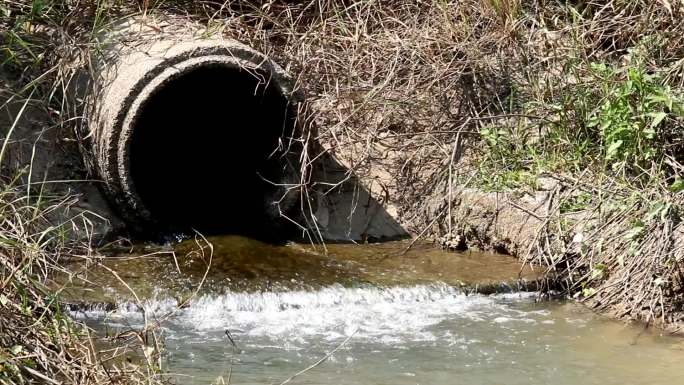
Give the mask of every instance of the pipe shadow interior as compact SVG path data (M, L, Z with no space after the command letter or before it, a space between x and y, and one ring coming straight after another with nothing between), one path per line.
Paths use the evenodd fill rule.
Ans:
M264 239L287 238L290 234L274 203L283 195L283 188L268 182L284 183L292 167L288 167L285 154L278 149L280 139L293 133L294 119L289 110L288 101L277 86L242 69L223 66L205 66L193 70L169 82L149 98L133 128L129 161L132 182L140 200L150 213L154 223L149 229L157 232L197 230L209 234L237 234Z

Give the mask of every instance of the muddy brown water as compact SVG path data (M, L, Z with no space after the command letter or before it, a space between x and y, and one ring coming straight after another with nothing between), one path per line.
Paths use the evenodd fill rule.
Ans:
M69 268L80 275L59 277L55 283L70 301L115 303L115 308L74 307L71 314L99 330L122 330L143 325L141 307L149 316L164 318L166 376L180 384L204 384L228 382L235 384L278 384L334 351L326 361L289 382L305 384L684 384L684 344L680 339L605 319L570 301L540 301L537 293L521 291L541 273L506 256L478 253L454 254L419 243L406 252L407 242L366 245L327 245L327 249L297 244L273 246L238 237L209 238L213 246L191 240L170 248L139 248L133 253L117 251L100 266L91 266L86 270L83 262L74 261ZM135 304L129 288L135 291L141 303ZM506 291L488 296L474 292ZM226 331L232 336L237 349L227 340Z
M233 291L294 290L315 289L332 285L355 286L365 284L382 286L426 284L440 282L467 290L487 293L533 287L543 270L524 266L510 256L480 252L450 253L425 243L412 244L408 241L402 241L362 245L354 244L329 244L324 246L292 243L285 245L273 245L238 236L225 236L194 240L187 240L173 247L142 246L126 251L118 250L98 264L75 260L70 263L69 270L74 275L57 277L56 287L70 280L62 294L67 300L97 302L134 299L133 290L140 299L163 295L183 298L194 294L199 287L199 294Z

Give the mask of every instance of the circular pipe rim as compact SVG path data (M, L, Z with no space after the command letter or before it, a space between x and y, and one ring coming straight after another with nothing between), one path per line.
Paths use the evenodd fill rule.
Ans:
M148 102L168 83L200 68L221 66L233 69L242 69L258 73L265 77L265 83L274 85L279 93L288 101L288 109L291 114L296 114L296 106L298 99L293 92L290 81L279 66L266 57L248 47L235 44L219 44L214 45L173 56L154 65L132 88L122 103L123 108L119 111L119 117L111 128L111 137L108 137L104 155L107 173L113 180L107 181L122 216L136 231L141 232L156 225L156 221L149 210L145 206L137 192L130 171L130 147L133 131Z

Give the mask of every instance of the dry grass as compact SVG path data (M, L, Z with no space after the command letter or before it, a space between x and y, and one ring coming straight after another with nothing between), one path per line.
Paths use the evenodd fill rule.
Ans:
M308 166L324 152L334 155L354 173L367 181L378 199L398 206L402 221L418 234L436 222L448 222L431 231L435 237L460 231L451 222L458 189L467 186L489 189L516 189L543 174L560 180L553 209L525 257L549 266L570 293L590 299L592 304L624 316L670 324L683 321L684 303L680 265L684 253L675 233L681 233L682 192L671 188L682 175L682 121L674 107L651 106L651 112L667 114L654 140L638 140L637 149L658 148L656 155L633 162L634 151L617 160L608 158L609 138L589 122L599 116L597 107L613 100L612 91L624 84L630 67L657 76L656 87L669 87L667 93L678 99L684 84L684 11L679 1L590 1L580 2L499 0L479 1L225 1L131 2L125 1L7 1L0 8L0 35L5 42L0 51L5 69L18 79L16 93L24 97L34 91L33 98L52 111L65 112L65 86L88 51L95 48L92 37L116 18L142 12L152 22L162 13L207 24L208 28L257 48L286 67L307 99L308 136L298 139L318 144L305 161ZM35 282L57 266L56 255L73 252L54 240L54 225L40 220L25 221L36 212L34 202L23 201L26 189L8 187L2 188L3 247L3 281L18 297L23 279L33 279L29 298L50 328L58 312L38 290ZM428 198L440 198L443 212L435 218L423 216ZM56 124L68 138L73 122L61 121L57 113ZM610 78L596 73L597 63L616 70ZM101 372L46 373L97 378ZM67 356L45 354L41 366ZM82 362L94 362L86 349L80 349ZM311 189L328 189L305 179ZM578 201L585 193L591 197L579 207ZM629 97L641 106L644 97ZM11 174L5 169L5 187ZM633 110L628 120L641 114Z
M47 289L44 283L50 276L61 269L60 260L73 257L95 259L87 244L75 246L66 241L65 235L79 218L60 223L51 219L51 212L74 202L70 197L52 197L45 195L37 199L28 198L24 187L3 179L3 186L0 192L0 307L0 384L13 384L42 383L49 384L89 384L158 383L157 366L124 364L113 365L103 362L103 357L98 351L94 337L85 326L73 321L63 311L58 292ZM147 327L144 331L130 331L144 337L133 344L119 343L118 356L126 356L141 351L159 355L158 351L149 339L156 331Z
M42 121L28 137L22 137L28 124L38 116L43 117L51 115L35 114L37 110L50 109L54 112L60 98L48 91L56 91L60 79L54 77L56 71L50 70L37 78L39 63L34 63L37 67L35 72L29 67L19 76L23 78L13 84L0 72L0 130L0 238L0 384L99 384L160 383L160 366L143 361L136 365L117 358L147 353L146 357L160 357L161 350L152 342L157 330L152 326L139 330L129 330L128 334L139 337L131 341L121 338L118 343L113 365L99 350L102 342L84 325L71 319L65 312L59 296L61 291L48 289L46 283L52 275L62 270L61 264L65 259L78 258L97 262L98 256L93 249L94 242L90 238L92 223L88 213L69 214L70 208L78 202L80 196L69 193L69 183L53 181L45 184L44 176L33 165L40 142L60 125L59 119ZM73 235L77 231L84 240L76 242ZM20 159L30 159L25 164ZM27 152L29 157L20 156Z
M681 266L683 255L681 216L684 202L680 193L674 194L666 188L634 188L615 178L582 175L579 179L557 176L559 184L550 214L538 232L535 240L531 243L527 257L549 267L558 284L575 297L586 300L591 306L620 318L639 320L678 332L684 320L684 276ZM591 194L590 201L569 209L584 194Z

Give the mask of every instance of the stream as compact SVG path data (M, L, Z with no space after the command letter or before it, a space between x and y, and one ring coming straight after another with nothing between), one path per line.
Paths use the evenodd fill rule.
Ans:
M533 285L540 272L521 265L511 257L482 253L448 253L426 245L414 245L408 250L405 241L371 245L329 245L327 251L304 245L272 246L238 237L211 238L212 248L199 241L187 241L175 247L144 249L116 253L100 267L91 265L85 278L69 279L65 296L73 299L72 315L104 334L143 325L143 309L148 319L161 322L165 348L164 365L170 379L179 384L279 384L321 360L320 364L291 379L290 384L594 384L684 384L684 343L680 338L665 336L644 328L608 320L571 301L541 300ZM71 271L84 271L81 261L74 261Z

